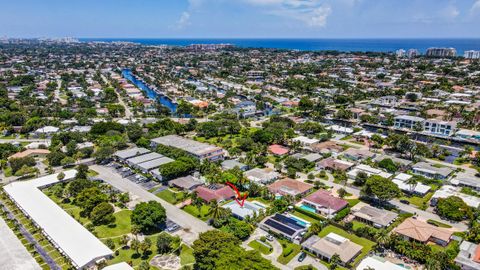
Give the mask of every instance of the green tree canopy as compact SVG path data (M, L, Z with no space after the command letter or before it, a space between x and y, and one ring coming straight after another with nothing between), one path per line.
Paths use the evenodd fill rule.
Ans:
M436 206L436 210L439 215L453 221L461 221L470 218L472 215L472 211L470 207L459 197L455 196L450 196L450 197L438 199L437 205Z
M367 180L362 190L362 194L366 196L375 198L381 201L387 201L392 199L396 197L400 194L400 190L397 185L390 180L377 175L371 175Z
M165 222L166 218L166 213L164 208L159 202L153 201L144 202L137 204L131 215L131 221L133 225L137 225L142 232L146 232L153 231L159 227L159 226Z

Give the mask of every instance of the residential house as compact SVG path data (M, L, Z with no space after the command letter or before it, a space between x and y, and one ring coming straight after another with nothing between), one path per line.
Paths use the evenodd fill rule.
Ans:
M319 257L323 260L330 262L331 258L336 254L340 257L341 264L345 266L351 262L360 254L363 247L357 244L346 238L334 233L328 233L325 237L321 238L316 235L311 236L301 244L303 249Z
M194 177L189 175L189 176L180 177L169 181L168 184L169 186L178 188L184 190L188 191L192 191L196 188L202 185L203 183L202 181Z
M270 183L277 179L278 179L279 175L274 169L268 168L262 168L264 169L258 168L254 168L245 172L245 176L251 181L255 182L256 183L265 184Z
M318 139L310 138L303 136L299 136L292 139L292 142L299 142L301 146L307 147L311 146L311 145L319 142L319 140Z
M398 166L401 171L404 171L410 168L410 167L413 162L409 160L400 158L394 156L386 155L378 155L372 160L377 163L382 161L385 159L390 159Z
M412 172L415 174L421 175L428 178L435 179L445 180L446 179L453 173L453 169L451 167L440 165L434 165L430 163L424 162L418 162L412 166Z
M248 165L241 163L236 160L224 160L221 164L223 170L229 170L234 168L237 167L241 170L244 171L248 170Z
M467 241L463 241L460 245L459 247L460 251L454 261L463 270L476 270L480 269L480 246L477 244Z
M370 166L363 164L359 164L361 165L358 165L353 169L347 173L347 175L350 179L355 180L358 174L358 173L363 172L367 174L367 176L377 175L385 178L389 178L393 175L392 174L382 171L384 170L374 168Z
M394 220L398 217L398 214L390 211L374 207L362 202L360 202L351 208L351 212L355 219L370 225L376 228L385 228L392 224Z
M195 193L196 192L198 197L201 198L207 202L209 202L213 200L217 200L215 201L220 202L227 200L235 198L236 195L232 188L228 186L222 185L212 185L210 186L200 186L195 189Z
M18 152L8 157L8 159L17 158L33 157L36 158L44 158L51 152L47 149L27 149L27 150L20 152Z
M375 256L369 256L362 260L357 267L356 270L364 270L368 269L381 270L405 270L406 268L389 261L381 257Z
M288 154L289 150L287 147L276 144L272 145L271 144L268 148L268 151L273 154L278 156L282 156Z
M480 191L480 180L478 177L471 173L464 172L460 172L449 182L453 185L457 186L470 188L477 191Z
M342 153L344 157L351 160L356 161L364 160L370 158L374 158L376 154L370 151L362 149L350 148L348 149Z
M355 165L355 164L350 162L338 159L332 158L326 158L316 163L316 167L319 169L326 169L332 171L336 171L338 170L343 171L347 171Z
M439 199L443 198L447 198L453 196L459 197L469 206L476 209L480 206L480 197L475 196L462 193L460 187L456 187L449 185L443 185L441 188L436 191L435 192L430 201L431 206L436 206L436 203L437 205Z
M291 241L298 241L301 237L301 236L307 229L305 225L301 223L297 220L282 214L276 214L266 218L259 224L259 228L260 228L268 232L272 232L283 236Z
M336 213L348 206L348 202L340 198L334 196L329 192L325 190L319 190L314 193L306 197L301 200L301 208L306 208L307 211L311 211L320 214L329 218L334 217Z
M345 150L344 149L344 148L336 143L332 141L324 141L326 142L315 143L311 145L311 147L312 151L323 154L329 154L331 153L335 155Z
M425 222L412 217L410 217L403 221L400 225L396 227L393 231L394 232L408 240L416 241L422 243L434 242L442 246L446 246L450 241L453 232L450 230L432 225Z
M413 185L407 183L409 179L413 177L413 176L408 174L402 173L401 173L396 176L395 177L392 181L394 183L404 192L421 196L425 196L431 189L431 187L427 185L420 183L419 182Z
M313 185L296 180L288 178L284 178L284 179L279 180L267 186L268 190L272 193L276 195L279 195L284 196L289 195L294 197L298 196L302 196L308 193L313 189Z

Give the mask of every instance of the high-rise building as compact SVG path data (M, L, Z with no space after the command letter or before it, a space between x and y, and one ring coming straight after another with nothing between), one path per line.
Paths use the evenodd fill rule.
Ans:
M426 55L432 57L455 57L456 55L456 49L454 48L441 48L431 47L433 48L428 48L426 52Z
M468 59L480 59L480 51L470 50L464 52L464 57Z
M419 52L417 49L409 49L407 52L407 57L409 58L413 58L421 54Z
M404 57L406 53L407 52L403 49L398 49L396 52L396 56L399 57Z

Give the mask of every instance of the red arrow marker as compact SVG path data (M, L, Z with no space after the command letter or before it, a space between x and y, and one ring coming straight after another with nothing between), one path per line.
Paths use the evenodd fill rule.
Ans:
M230 186L235 192L237 194L237 198L236 196L235 201L242 207L243 207L246 199L248 195L246 192L243 196L243 198L240 194L240 193L235 185L229 182L226 182L226 184Z

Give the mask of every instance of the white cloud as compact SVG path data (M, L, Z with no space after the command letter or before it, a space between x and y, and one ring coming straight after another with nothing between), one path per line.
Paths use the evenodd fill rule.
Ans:
M182 13L179 19L176 24L177 28L181 29L184 28L190 24L190 13L186 11Z
M460 13L460 12L457 7L452 4L449 4L449 5L442 9L439 13L440 13L440 17L442 17L447 20L452 20L456 18L457 18Z
M268 9L267 13L300 21L311 27L325 27L327 22L328 17L332 11L331 6L326 4L321 0L243 0L250 4L262 7Z
M480 0L476 0L474 4L473 5L470 10L472 13L475 12L480 11Z

